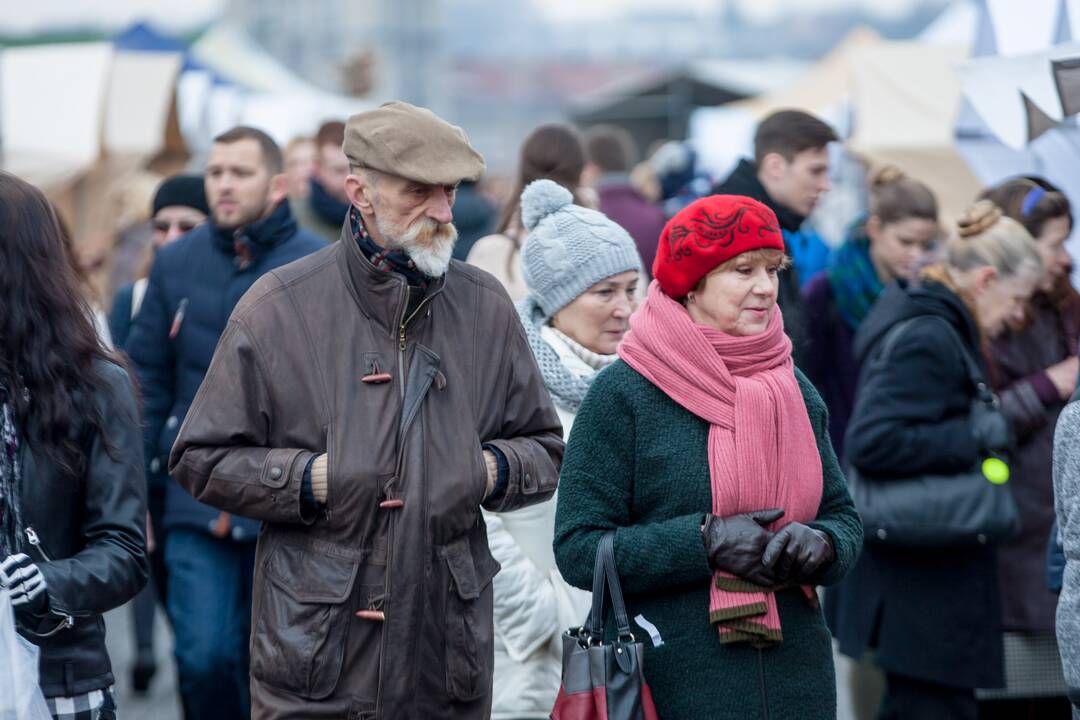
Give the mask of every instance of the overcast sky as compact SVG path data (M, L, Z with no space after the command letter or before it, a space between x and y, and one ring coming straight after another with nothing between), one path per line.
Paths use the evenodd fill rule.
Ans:
M0 0L0 32L30 32L83 25L111 28L119 28L138 18L149 19L169 29L185 29L207 23L226 5L225 0L184 0L180 2L163 2L159 0ZM539 9L553 19L574 20L608 17L622 9L674 8L703 11L715 8L724 0L533 0ZM842 7L862 7L888 15L902 13L913 5L916 0L733 0L748 17L760 20L773 19L785 12L796 8L801 11Z

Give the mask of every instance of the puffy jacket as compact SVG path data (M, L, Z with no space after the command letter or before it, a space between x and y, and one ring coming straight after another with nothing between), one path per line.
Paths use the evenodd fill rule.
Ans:
M198 226L185 236L161 248L155 258L145 295L125 346L137 373L143 398L144 447L150 481L167 484L164 522L166 527L183 526L208 531L220 513L200 503L165 476L166 462L181 424L209 366L215 348L236 303L258 278L267 272L326 246L326 242L298 228L287 203L281 202L269 217L231 233L222 232L211 221ZM254 540L259 524L238 518L232 524L233 539ZM238 240L251 251L251 261L245 265L238 260L234 245Z
M71 696L110 686L115 682L106 648L104 613L132 599L145 584L148 572L145 532L146 507L141 434L133 387L126 371L111 362L100 361L98 365L107 387L95 401L105 422L104 436L82 423L75 428L87 460L82 478L72 479L59 473L54 465L33 448L33 426L28 431L31 441L20 443L19 460L22 469L19 492L24 530L23 549L38 565L47 583L50 613L36 628L20 628L20 633L40 648L40 684L46 697Z

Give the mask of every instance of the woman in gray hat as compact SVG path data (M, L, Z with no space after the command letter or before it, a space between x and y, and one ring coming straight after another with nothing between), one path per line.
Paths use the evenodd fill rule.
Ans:
M635 308L641 263L634 241L624 229L597 211L574 205L572 193L549 179L532 182L521 195L521 221L528 234L522 249L522 267L528 294L517 305L526 334L567 436L577 409L596 374L616 359L615 348L629 327L628 318ZM548 717L560 685L561 631L583 621L588 612L590 594L568 586L556 568L552 550L555 499L507 514L486 513L489 547L503 568L494 580L495 668L492 718L500 720Z

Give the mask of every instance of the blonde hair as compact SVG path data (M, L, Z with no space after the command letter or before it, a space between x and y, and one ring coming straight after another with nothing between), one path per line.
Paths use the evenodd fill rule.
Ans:
M988 200L982 200L969 207L958 220L956 233L948 242L946 248L946 261L949 267L961 272L984 266L994 267L1000 276L1012 276L1025 272L1042 273L1042 263L1038 248L1030 233L1017 221L1005 215L998 207Z

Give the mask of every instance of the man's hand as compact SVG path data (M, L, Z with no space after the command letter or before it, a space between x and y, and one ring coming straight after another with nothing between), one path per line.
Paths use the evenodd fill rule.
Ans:
M486 449L482 451L487 473L486 489L482 500L486 500L491 494L495 488L498 477L498 462L493 452Z

